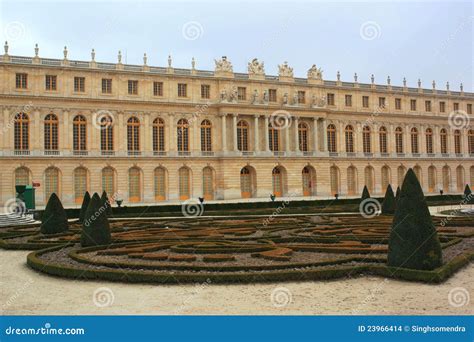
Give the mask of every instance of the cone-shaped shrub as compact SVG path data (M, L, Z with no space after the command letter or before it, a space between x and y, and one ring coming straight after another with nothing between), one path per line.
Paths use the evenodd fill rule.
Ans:
M91 199L90 195L88 191L86 191L85 195L84 195L81 207L79 217L79 221L77 222L81 223L85 220L84 219L86 212L88 206Z
M111 217L112 215L112 210L110 202L107 194L104 190L100 198L103 205L106 211L107 216Z
M85 247L90 246L102 245L109 244L111 240L110 228L107 216L105 212L105 208L98 194L95 192L91 199L88 207L86 213L82 227L81 242L81 246Z
M464 199L466 203L474 203L474 195L473 197L472 192L468 184L466 184L464 191Z
M40 229L41 233L46 234L55 234L64 232L68 230L68 225L67 216L61 202L56 194L52 193L49 199L45 209L42 216L42 223Z
M388 214L390 215L395 213L396 204L395 201L395 197L391 186L390 183L387 187L384 199L382 206L382 214Z
M401 192L400 186L397 186L395 197L397 201L398 201L398 200L400 196L400 190Z
M361 197L361 199L362 201L366 199L370 198L370 194L368 190L367 186L364 186L363 191Z
M413 170L409 169L406 175L401 189L400 196L392 225L388 248L388 265L398 267L422 270L432 270L442 265L442 252L437 233L432 221L425 198L418 180Z

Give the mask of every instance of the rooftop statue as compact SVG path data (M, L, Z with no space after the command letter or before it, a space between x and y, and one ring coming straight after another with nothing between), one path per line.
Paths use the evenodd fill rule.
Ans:
M229 60L228 61L226 56L224 56L219 60L215 60L215 72L233 72L233 68L231 63Z
M257 58L255 58L250 62L248 64L248 72L249 74L258 75L263 75L265 74L264 67L264 62L259 62Z
M282 77L293 77L293 68L292 68L288 66L288 62L285 61L282 65L278 65L279 71L279 76Z

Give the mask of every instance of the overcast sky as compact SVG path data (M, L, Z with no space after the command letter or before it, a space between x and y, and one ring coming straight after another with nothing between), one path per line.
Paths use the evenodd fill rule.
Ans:
M96 49L96 61L117 62L117 50L122 50L124 63L143 64L143 53L147 52L149 65L166 66L168 53L172 54L174 67L189 68L192 56L196 58L197 68L213 70L215 58L225 55L233 62L235 72L246 72L247 62L256 57L264 61L267 74L277 74L277 65L286 60L294 68L295 76L305 77L307 69L313 64L323 68L325 79L334 80L339 69L342 81L352 81L354 72L358 73L360 82L370 82L370 74L374 74L377 83L385 84L389 74L394 85L401 85L404 75L410 86L415 86L418 78L422 79L424 87L430 88L432 80L436 80L438 89L444 89L448 80L453 90L458 90L461 81L466 91L473 91L473 32L474 14L472 1L404 2L393 2L251 1L209 2L119 1L79 1L75 2L0 0L0 20L2 41L9 40L11 55L33 56L35 43L39 44L41 57L62 58L64 45L68 45L69 59L90 60L91 47Z

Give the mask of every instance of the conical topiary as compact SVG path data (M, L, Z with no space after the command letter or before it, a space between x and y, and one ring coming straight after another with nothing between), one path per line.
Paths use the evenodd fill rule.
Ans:
M471 204L469 203L474 203L474 195L473 197L472 192L468 184L466 184L464 191L464 200L465 202Z
M385 195L382 206L382 214L388 214L390 215L395 213L396 203L395 197L392 188L390 184L387 187Z
M395 197L396 200L398 201L400 194L400 190L401 192L400 186L397 186Z
M61 202L56 194L52 193L49 199L45 209L42 216L42 223L40 229L41 233L46 234L55 234L64 232L68 230L68 222L66 213L63 207Z
M91 199L90 195L88 191L86 191L84 195L80 211L79 218L78 222L81 223L84 221L84 216L85 218L87 208Z
M100 198L101 200L101 202L105 209L107 216L111 217L112 215L112 210L110 202L107 194L104 190Z
M86 213L82 227L81 242L81 246L85 247L89 246L104 245L109 244L111 240L110 228L107 216L105 212L105 208L102 204L102 202L98 194L95 192L91 199L88 207Z
M362 196L361 194L361 199L362 201L366 199L370 198L370 194L368 189L366 185L365 185L363 189Z
M437 233L432 221L421 186L413 170L410 168L407 173L403 182L397 207L393 221L388 247L388 265L391 266L422 270L432 270L442 265L442 252Z

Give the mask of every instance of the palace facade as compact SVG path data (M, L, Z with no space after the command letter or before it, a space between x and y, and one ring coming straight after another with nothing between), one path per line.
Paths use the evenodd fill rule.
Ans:
M146 54L142 65L123 64L120 52L117 63L96 63L94 50L89 61L69 60L66 47L62 59L41 58L37 46L34 58L9 55L7 43L0 59L0 175L0 205L15 197L15 185L37 183L36 205L44 205L52 192L56 192L66 206L80 204L85 191L100 192L104 190L127 203L148 204L177 201L200 197L212 200L267 197L271 194L278 196L359 196L365 184L373 195L383 195L388 184L396 188L402 181L407 168L413 167L426 193L461 193L466 184L474 185L474 132L472 110L474 94L462 91L439 90L433 82L430 89L419 87L392 86L389 77L384 85L376 84L373 75L369 83L349 82L324 80L320 69L313 65L305 78L294 78L293 70L286 62L279 66L278 76L265 75L264 64L255 59L248 63L248 73L236 73L226 56L216 61L215 71L198 70L193 59L190 69L173 68L170 56L167 67L148 66Z

